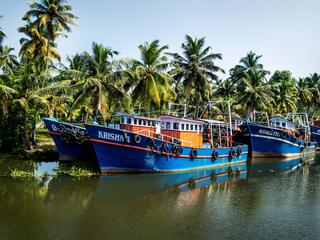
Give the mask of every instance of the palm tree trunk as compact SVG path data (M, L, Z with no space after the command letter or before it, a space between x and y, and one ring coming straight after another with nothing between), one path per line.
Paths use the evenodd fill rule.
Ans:
M23 133L23 139L26 151L27 150L31 150L32 148L32 146L29 138L28 123L28 116L26 111L25 114L24 118Z
M49 55L51 40L49 36L47 39L48 43L47 46L46 59L46 63L45 70L48 71L49 63Z

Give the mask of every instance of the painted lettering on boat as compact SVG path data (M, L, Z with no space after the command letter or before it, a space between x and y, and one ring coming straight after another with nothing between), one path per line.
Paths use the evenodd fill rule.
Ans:
M122 135L108 132L98 131L98 137L103 139L119 142L124 142L124 136ZM127 135L126 139L128 143L129 141L129 137Z
M85 130L81 129L81 128L65 126L66 125L60 125L60 127L58 127L54 124L52 124L51 127L52 131L54 132L63 133L61 132L74 133L78 133L84 136L86 135L86 134Z
M58 129L55 124L52 124L51 127L53 132L58 132Z
M280 133L276 131L271 131L263 129L260 129L258 133L261 134L270 136L279 137L280 137Z

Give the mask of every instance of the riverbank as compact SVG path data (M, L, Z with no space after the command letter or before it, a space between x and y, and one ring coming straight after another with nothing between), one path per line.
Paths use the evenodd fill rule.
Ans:
M48 130L43 128L40 128L36 130L36 146L35 146L30 150L16 149L11 153L0 153L0 158L5 159L27 160L28 162L29 160L36 161L58 161L59 156L53 141L49 134Z

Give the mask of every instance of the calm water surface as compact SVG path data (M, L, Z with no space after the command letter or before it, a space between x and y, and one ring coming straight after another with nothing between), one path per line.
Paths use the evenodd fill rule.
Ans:
M0 177L0 239L250 239L320 239L320 233L320 167L316 161L292 170L287 166L259 166L249 165L246 173L246 165L231 169L219 169L187 173L169 174L118 175L89 178L73 178L60 174L56 176L45 176L34 178L24 178ZM6 173L13 169L32 171L38 174L46 172L52 174L62 166L57 163L40 163L0 160L0 173Z

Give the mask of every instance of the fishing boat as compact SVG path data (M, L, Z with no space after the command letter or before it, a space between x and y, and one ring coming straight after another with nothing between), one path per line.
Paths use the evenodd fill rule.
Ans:
M278 117L274 117L269 120L267 113L255 111L248 116L244 124L240 126L241 130L235 138L239 141L249 144L249 155L253 158L273 158L278 157L283 158L302 157L306 155L315 153L315 142L311 142L310 129L307 115L304 113L292 113L288 114L287 118Z
M95 158L95 154L93 148L91 144L88 140L89 138L87 134L87 130L83 127L74 124L62 122L54 118L44 118L43 120L48 130L50 135L53 139L56 147L59 154L59 160L65 161L66 160L71 160L84 159L86 160Z
M229 111L229 122L224 122L214 121L210 119L196 119L184 116L178 117L171 114L161 115L156 118L145 117L132 114L122 113L117 114L120 118L120 123L118 128L106 126L90 124L86 124L86 128L90 137L90 141L93 146L102 172L170 172L185 171L244 163L247 159L248 146L244 144L237 144L232 141L231 115ZM211 101L208 106L214 104Z
M320 151L320 119L315 119L317 120L314 120L312 125L310 127L311 133L311 137L312 141L316 142L317 143L316 150L319 151Z

